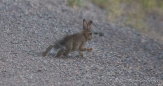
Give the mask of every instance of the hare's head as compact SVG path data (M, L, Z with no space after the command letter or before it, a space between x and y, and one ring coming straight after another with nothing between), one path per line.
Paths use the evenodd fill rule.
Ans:
M92 33L90 29L91 29L91 25L93 22L91 20L87 23L85 19L83 19L83 34L87 40L91 40L92 38Z

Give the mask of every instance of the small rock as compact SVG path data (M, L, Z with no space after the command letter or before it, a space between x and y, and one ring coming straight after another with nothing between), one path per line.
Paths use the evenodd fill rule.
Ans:
M104 33L100 32L93 32L94 34L98 34L100 36L104 36Z
M37 70L37 72L41 72L43 70Z

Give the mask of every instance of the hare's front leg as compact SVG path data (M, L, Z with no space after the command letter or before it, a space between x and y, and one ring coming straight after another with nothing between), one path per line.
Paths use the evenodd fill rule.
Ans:
M82 51L86 51L90 52L94 49L92 48L85 48L83 47L78 50Z
M87 48L88 53L89 52L93 51L93 48Z
M80 46L79 51L86 51L90 52L94 49L92 48L85 48L84 46Z
M79 49L79 51L87 51L88 49L83 46L82 45Z

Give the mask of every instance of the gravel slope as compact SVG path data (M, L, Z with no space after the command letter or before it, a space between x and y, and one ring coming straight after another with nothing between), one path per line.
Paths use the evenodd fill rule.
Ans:
M111 23L107 20L106 11L102 10L90 3L88 3L85 7L78 10L75 10L67 6L65 0L1 0L0 3L0 86L162 86L163 84L163 45L162 45L147 37L143 36L136 31L128 27L119 27L118 25ZM94 35L93 40L88 42L86 46L92 46L94 49L94 51L90 53L86 52L84 58L79 57L76 53L72 53L66 58L57 58L52 54L46 57L42 57L41 54L45 49L46 47L62 37L67 34L71 34L80 31L82 28L82 20L84 17L87 21L91 19L94 23L91 31L97 32L95 31L104 33L104 36Z

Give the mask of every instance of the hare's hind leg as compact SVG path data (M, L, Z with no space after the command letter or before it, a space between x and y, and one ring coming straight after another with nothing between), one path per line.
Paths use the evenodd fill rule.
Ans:
M89 52L93 51L93 48L87 48L88 53Z
M65 48L63 47L59 49L56 55L56 57L59 57L65 52Z
M42 57L43 55L45 57L50 50L55 46L51 45L42 53Z
M65 56L66 56L70 53L72 49L72 45L70 44L68 45L67 45L64 53L62 54Z

